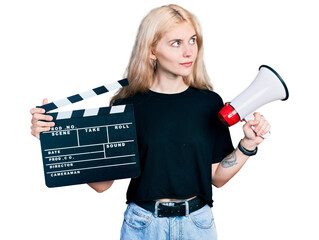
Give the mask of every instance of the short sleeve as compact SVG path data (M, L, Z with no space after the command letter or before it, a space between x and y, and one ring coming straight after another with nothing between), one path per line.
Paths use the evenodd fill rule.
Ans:
M132 104L133 104L133 96L130 97L118 99L115 100L113 104L113 106L119 105Z
M223 159L234 151L234 149L231 138L229 128L221 122L218 118L216 113L214 124L214 130L215 136L213 148L213 156L212 163L217 163L222 161ZM222 99L219 96L217 103L218 105L217 110L218 108L218 112L223 106L224 105Z
M122 104L123 100L124 99L118 99L114 101L113 106L120 105Z

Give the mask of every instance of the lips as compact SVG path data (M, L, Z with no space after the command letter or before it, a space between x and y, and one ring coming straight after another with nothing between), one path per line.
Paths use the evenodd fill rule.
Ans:
M187 67L191 67L193 63L194 62L184 62L186 63L181 63L182 66Z

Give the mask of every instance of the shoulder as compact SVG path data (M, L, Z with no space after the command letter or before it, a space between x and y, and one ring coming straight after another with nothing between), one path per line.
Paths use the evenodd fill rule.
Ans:
M221 96L216 92L208 89L200 89L194 88L194 91L200 96L206 99L206 100L213 101L211 102L219 105L223 105L223 100Z
M131 97L127 97L129 98L116 99L113 104L113 106L120 105L122 105L127 104L131 102Z
M137 93L137 94L124 98L115 100L114 105L113 103L114 107L116 105L133 104L136 104L143 100L145 98L145 94L143 93Z

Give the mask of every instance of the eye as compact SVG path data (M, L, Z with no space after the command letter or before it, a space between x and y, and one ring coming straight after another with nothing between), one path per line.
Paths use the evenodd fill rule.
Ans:
M190 39L190 44L195 44L196 42L196 37L194 37Z
M176 47L178 47L180 45L180 41L178 40L176 41L174 41L171 45L171 46Z

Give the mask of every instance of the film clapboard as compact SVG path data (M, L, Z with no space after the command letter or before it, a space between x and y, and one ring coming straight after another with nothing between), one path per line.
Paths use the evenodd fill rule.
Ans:
M50 131L40 133L40 139L45 180L46 186L51 188L65 186L87 183L137 177L140 173L140 169L137 142L135 122L133 104L121 105L91 109L86 109L61 112L49 112L49 111L93 97L128 85L128 79L123 79L109 84L44 105L37 107L45 109L46 114L52 116L56 126L51 127Z

